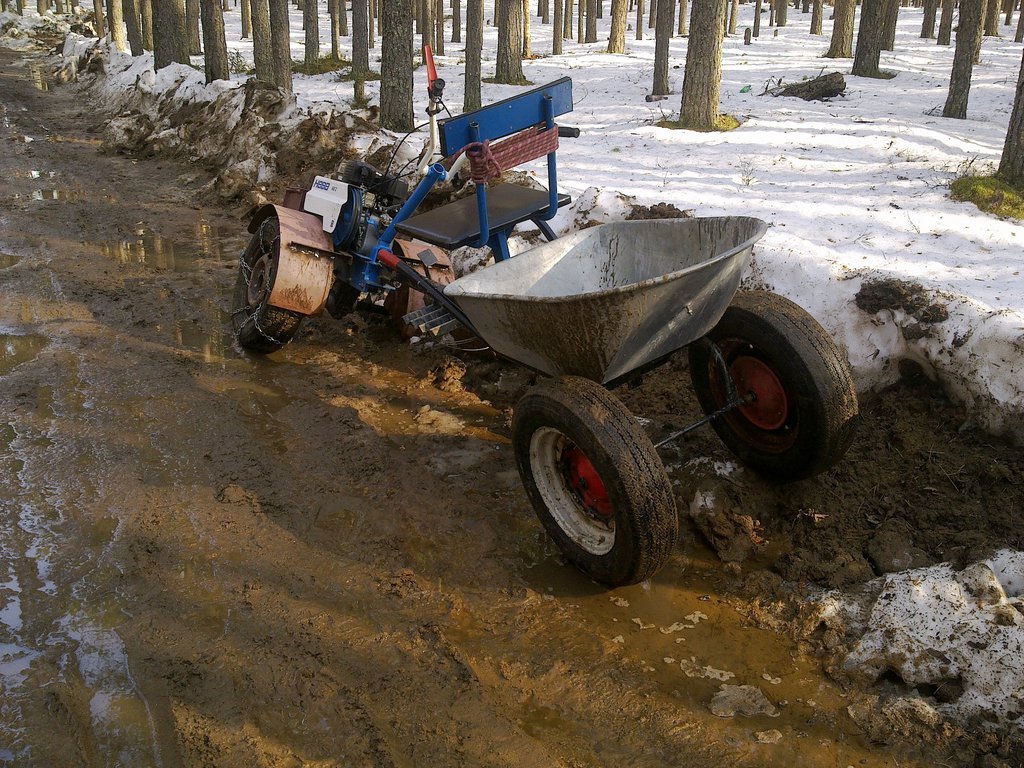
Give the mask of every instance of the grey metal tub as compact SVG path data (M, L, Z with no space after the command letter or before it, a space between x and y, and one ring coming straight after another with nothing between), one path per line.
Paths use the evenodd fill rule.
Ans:
M443 290L467 316L481 336L497 353L550 375L579 375L601 383L609 383L664 357L706 334L719 320L734 295L754 244L762 237L768 226L756 217L727 217L616 222L587 229L538 247L454 281Z

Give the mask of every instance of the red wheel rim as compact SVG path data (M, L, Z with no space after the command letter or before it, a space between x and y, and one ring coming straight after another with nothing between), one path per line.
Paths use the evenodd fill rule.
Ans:
M565 478L569 487L586 508L596 516L607 519L613 516L612 506L605 486L593 464L578 447L572 445L563 451L562 460Z
M739 410L748 421L758 428L769 431L779 429L786 423L789 413L789 404L786 391L772 368L760 359L745 355L735 359L730 366L730 373L740 396L753 395L753 401L740 407Z

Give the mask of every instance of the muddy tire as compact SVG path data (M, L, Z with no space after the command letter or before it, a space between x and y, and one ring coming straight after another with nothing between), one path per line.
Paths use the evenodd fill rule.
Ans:
M806 311L784 297L765 291L740 292L707 338L720 350L740 397L753 396L753 401L712 421L715 430L732 452L745 464L775 481L782 482L806 478L821 472L840 461L851 443L858 418L857 396L845 356L828 333ZM710 344L698 341L689 347L690 372L695 392L705 413L709 414L723 407L729 400L725 381Z
M274 283L280 244L279 224L275 216L270 216L262 222L240 257L238 277L236 283L232 321L234 331L239 344L247 350L260 353L271 353L281 348L291 340L297 331L303 315L268 305L268 300Z
M678 530L675 503L665 469L652 443L623 404L601 386L576 376L545 380L525 394L514 408L513 445L519 473L539 519L569 561L591 578L606 585L617 586L640 582L653 576L665 562L675 546Z

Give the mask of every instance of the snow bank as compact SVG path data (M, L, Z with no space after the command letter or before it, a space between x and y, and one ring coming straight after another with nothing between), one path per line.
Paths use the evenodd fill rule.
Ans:
M957 572L945 564L887 575L850 594L828 593L817 604L811 623L844 638L850 649L841 664L846 671L870 684L884 678L903 682L927 698L925 704L951 719L1024 728L1024 598L1024 552L1002 551L991 559Z

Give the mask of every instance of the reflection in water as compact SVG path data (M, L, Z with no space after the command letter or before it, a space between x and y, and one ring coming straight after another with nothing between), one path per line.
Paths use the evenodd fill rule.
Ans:
M49 85L43 74L42 67L38 64L29 64L29 78L35 88L41 91L49 91Z
M34 358L47 345L46 337L35 335L16 335L0 334L0 376L7 374L17 366Z
M229 332L230 324L230 317L228 313L218 310L213 316L205 319L202 323L180 319L175 321L175 342L182 348L198 351L202 354L204 362L211 363L229 356L234 357L238 356L233 347L233 335Z
M4 253L0 253L0 270L8 268L14 265L20 261L20 257Z
M239 232L224 233L204 219L198 219L194 233L194 238L187 241L176 241L158 234L144 224L138 225L133 237L100 246L104 254L118 263L144 265L157 269L181 271L188 270L200 259L213 259L220 260L234 253L233 241L237 240Z
M30 194L31 199L38 201L51 200L59 200L71 202L86 199L86 195L83 191L78 190L55 188L36 189Z

